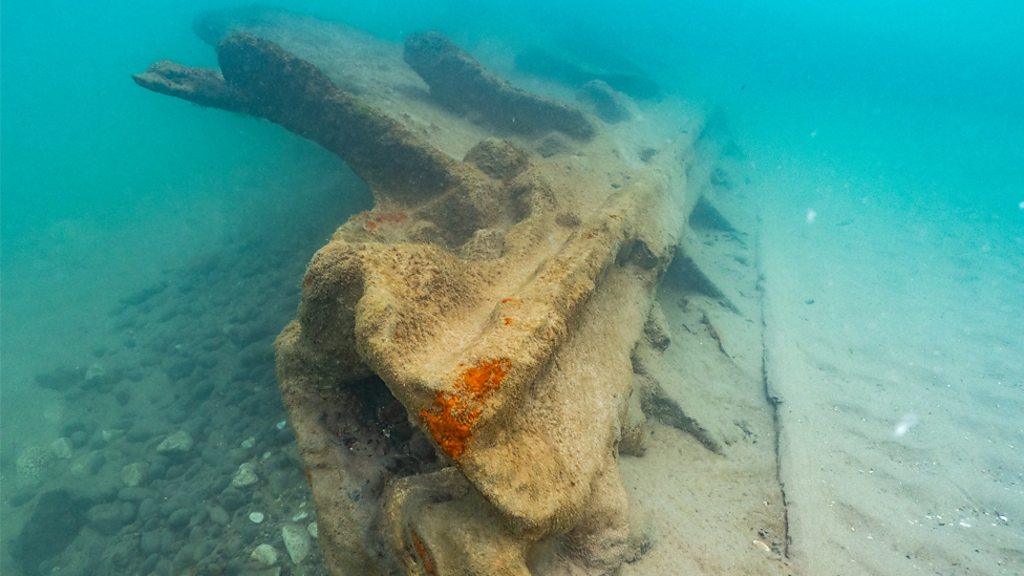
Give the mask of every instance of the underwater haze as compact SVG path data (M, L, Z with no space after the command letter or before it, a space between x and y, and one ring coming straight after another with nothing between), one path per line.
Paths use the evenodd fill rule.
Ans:
M750 197L747 237L763 292L762 318L740 325L764 325L766 391L774 413L777 474L788 508L786 546L769 546L757 531L737 536L747 554L768 554L781 572L814 575L1024 574L1024 3L1008 0L777 1L497 2L282 2L273 7L351 26L395 44L414 31L439 30L495 70L521 81L570 85L594 73L639 103L682 101L702 113L706 132L734 151L730 183ZM328 151L269 122L165 97L139 87L131 77L161 59L216 68L216 54L192 29L199 13L244 5L238 2L6 0L0 9L0 288L0 572L7 574L326 574L307 476L277 388L273 340L296 313L307 262L346 219L374 206L368 185ZM626 574L741 574L721 567L739 551L721 546L672 547L652 537L651 564L627 564ZM674 510L655 529L671 532L705 513L687 500L661 503ZM718 484L710 478L685 490L713 494Z

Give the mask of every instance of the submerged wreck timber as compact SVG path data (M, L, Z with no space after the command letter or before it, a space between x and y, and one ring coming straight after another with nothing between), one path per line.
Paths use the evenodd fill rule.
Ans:
M219 71L160 61L134 79L145 88L208 106L264 118L335 153L373 189L375 206L343 223L307 267L297 318L276 339L279 384L307 470L318 514L319 542L332 574L476 575L654 573L697 565L731 574L782 572L786 544L784 503L777 473L770 403L762 377L759 311L752 241L722 214L746 201L726 189L717 151L705 135L700 115L676 102L635 103L605 84L577 96L581 108L562 103L567 91L551 84L549 98L518 89L439 33L415 34L400 48L337 24L266 10L207 14L195 30L218 51ZM733 290L716 286L716 274L729 276ZM603 122L612 101L615 123Z

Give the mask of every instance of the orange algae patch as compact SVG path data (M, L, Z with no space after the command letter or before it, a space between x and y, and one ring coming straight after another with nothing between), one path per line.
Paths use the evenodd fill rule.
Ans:
M436 569L433 560L421 539L415 532L411 532L411 537L414 549L423 567L425 573L432 576L436 576Z
M514 318L508 317L504 317L503 320L504 325L509 326L513 325L514 323Z
M485 359L463 370L454 383L455 393L438 392L430 409L423 409L418 413L421 419L430 432L435 441L445 453L454 459L458 459L464 452L472 435L472 429L482 413L484 401L490 393L499 388L511 367L509 359Z
M510 369L510 362L506 359L483 360L472 366L463 370L455 384L455 386L478 398L498 388Z
M407 220L408 216L405 211L390 211L386 212L364 212L365 217L364 228L369 231L373 231L379 228L383 224L399 224Z

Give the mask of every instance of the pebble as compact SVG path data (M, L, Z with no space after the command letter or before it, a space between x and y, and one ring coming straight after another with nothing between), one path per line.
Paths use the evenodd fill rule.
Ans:
M86 444L88 440L88 436L84 430L77 430L70 435L69 439L72 445L76 448L81 448Z
M232 487L241 488L252 486L257 483L259 479L255 471L255 463L247 462L240 465L231 482Z
M122 509L117 503L103 503L90 508L87 513L87 518L91 526L100 533L106 535L111 535L117 532L121 528L123 520Z
M168 519L168 525L175 529L182 528L188 524L192 514L191 510L185 509L178 509L171 514Z
M251 512L248 517L252 523L258 524L262 523L266 516L262 513L257 511L255 512Z
M27 446L18 456L16 462L16 468L19 478L24 481L31 483L36 483L41 481L49 475L55 462L55 456L51 450L41 446Z
M209 518L215 523L221 525L227 525L230 521L230 517L226 510L222 507L216 505L209 508Z
M143 462L137 462L123 466L121 473L121 479L124 485L130 487L136 487L143 483L145 478L146 466Z
M71 441L64 436L53 441L50 445L50 450L55 457L61 459L71 459L73 448Z
M194 442L190 434L184 430L180 430L166 438L160 443L156 449L158 453L167 453L172 454L188 452L193 447Z
M143 533L140 540L140 550L146 554L155 554L160 552L161 542L161 533L157 531Z
M310 539L307 530L300 526L295 524L287 524L282 527L282 537L287 551L293 563L300 564L305 560L310 551Z
M278 563L278 554L275 548L268 544L260 544L251 553L250 557L257 562L265 566L272 566Z
M239 508L246 502L246 498L238 490L229 487L221 493L220 503L226 510L231 511L237 510Z

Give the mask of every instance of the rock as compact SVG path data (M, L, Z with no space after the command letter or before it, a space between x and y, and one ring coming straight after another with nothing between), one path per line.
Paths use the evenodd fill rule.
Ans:
M73 452L73 448L70 440L65 437L57 439L50 443L49 448L54 457L63 460L70 459Z
M192 514L191 510L187 509L178 509L169 516L167 522L170 527L175 529L179 529L184 527L188 524Z
M55 456L49 447L39 446L27 446L18 456L16 462L16 469L19 480L29 484L34 484L39 482L51 472L57 460Z
M313 521L307 525L307 531L312 538L317 539L318 537L318 526L317 522Z
M75 538L86 521L86 512L92 502L79 497L66 490L48 491L41 496L19 535L10 543L10 553L21 565L23 572L30 574L38 574L40 564L62 553Z
M261 544L253 550L250 556L253 560L265 566L272 566L278 563L278 554L275 548L268 544Z
M265 516L262 512L254 511L249 514L248 517L252 523L256 524L260 524L265 520Z
M85 383L91 388L103 388L116 383L122 379L122 373L118 370L107 369L104 365L97 363L93 363L86 371L84 377Z
M135 502L140 502L148 498L155 498L157 494L153 491L142 487L124 487L118 491L117 496L119 500Z
M141 501L138 508L138 515L140 520L144 520L156 514L158 510L158 506L155 500L156 499L148 498Z
M201 508L193 513L189 521L190 526L196 527L206 522L209 517L209 511L205 508Z
M157 447L157 452L163 454L179 454L187 452L192 449L194 442L190 434L184 430L180 430L164 439Z
M142 534L140 541L140 550L145 554L155 554L160 552L161 542L161 531L152 531Z
M35 495L34 491L26 490L27 491L16 492L7 496L7 504L13 508L19 508L33 499Z
M222 492L219 500L220 504L228 511L234 511L241 507L246 501L246 499L243 494L236 489L230 487Z
M37 375L35 379L36 384L43 388L60 392L65 391L74 386L83 382L85 377L86 371L80 367L59 367L49 372Z
M146 473L147 465L142 462L134 462L123 467L121 473L121 479L124 485L130 487L136 487L144 482Z
M88 510L87 515L89 526L102 534L109 536L115 534L123 525L123 520L122 509L119 503L103 503L92 507Z
M71 443L74 448L80 448L84 446L88 441L88 437L87 433L83 430L77 430L70 435L69 439Z
M281 535L287 551L293 563L300 564L305 560L310 551L310 539L309 534L305 528L296 524L287 524L282 527Z
M247 462L240 465L232 479L231 483L232 487L241 488L249 487L257 483L259 479L255 471L255 464L251 462Z
M131 523L136 517L137 509L134 503L130 502L120 502L120 511L122 523L124 525Z
M223 507L216 505L209 507L209 517L211 521L222 526L230 523L230 517L227 511Z

